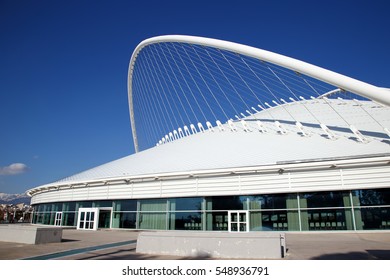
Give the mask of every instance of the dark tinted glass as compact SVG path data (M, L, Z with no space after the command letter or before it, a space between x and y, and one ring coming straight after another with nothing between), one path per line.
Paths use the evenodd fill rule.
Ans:
M79 202L78 203L78 207L81 208L88 208L92 207L92 201L81 201Z
M245 207L247 197L241 196L224 196L222 197L215 197L207 198L207 210L242 210L247 208Z
M93 203L93 207L112 207L112 201L110 200L102 200L100 201L96 201Z
M170 223L170 229L175 230L202 230L202 224L201 213L195 212L177 212L170 215L171 220Z
M64 202L62 208L63 211L75 211L76 207L76 202Z
M136 228L136 213L114 213L114 219L118 219L119 217L119 228Z
M360 190L352 191L353 196L357 198L357 199L358 200L354 199L354 204L358 206L362 206L383 205L390 205L390 189L377 189L373 190Z
M363 223L363 229L378 229L389 230L390 228L390 208L363 208L359 211L361 211L361 216Z
M119 200L114 202L115 207L115 211L136 211L137 209L137 201L135 200Z
M170 209L173 211L178 210L176 211L189 210L201 210L202 208L202 203L203 199L198 197L193 197L195 198L183 198L171 199L169 200L171 205Z
M297 208L297 205L296 194L264 194L266 195L252 196L250 198L250 209L280 209L293 208Z
M304 208L306 207L305 204L307 205L307 208L331 207L343 207L348 206L350 205L349 200L349 193L347 192L317 192L315 193L301 193L300 196L301 203L301 207Z

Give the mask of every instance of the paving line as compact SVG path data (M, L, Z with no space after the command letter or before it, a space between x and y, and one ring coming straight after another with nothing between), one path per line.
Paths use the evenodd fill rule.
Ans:
M67 256L85 253L88 252L106 249L111 248L118 247L126 245L136 244L137 240L133 240L129 241L125 241L123 242L112 243L101 245L90 247L75 249L70 250L61 252L42 255L31 257L23 258L20 260L46 260L55 259Z

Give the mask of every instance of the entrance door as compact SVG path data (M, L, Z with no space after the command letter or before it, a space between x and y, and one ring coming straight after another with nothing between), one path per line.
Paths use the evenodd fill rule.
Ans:
M249 218L248 211L228 211L228 231L231 232L249 232Z
M62 212L56 212L55 217L54 225L57 226L62 226Z
M99 213L98 228L111 228L111 218L112 208L108 207L106 208L99 208Z
M77 229L84 230L97 230L97 222L96 222L98 215L98 208L79 208L78 218Z

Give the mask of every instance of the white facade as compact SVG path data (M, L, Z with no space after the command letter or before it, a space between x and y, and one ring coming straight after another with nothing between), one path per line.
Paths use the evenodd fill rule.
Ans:
M332 161L311 164L279 165L266 168L245 168L222 171L216 171L204 174L184 175L161 177L157 179L153 177L138 179L125 183L120 180L109 181L96 186L87 186L83 185L72 187L65 187L59 190L44 191L32 197L32 204L67 201L129 199L205 196L234 195L243 195L323 191L348 190L374 188L386 188L390 186L390 156L375 158Z

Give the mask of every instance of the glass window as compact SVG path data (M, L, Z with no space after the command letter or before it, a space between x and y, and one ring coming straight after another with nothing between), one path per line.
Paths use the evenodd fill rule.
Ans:
M202 206L203 198L197 197L192 197L190 198L183 198L169 199L170 206L170 210L172 211L179 210L177 211L188 210L193 210L197 211L202 210Z
M42 218L42 214L36 213L37 212L33 213L33 222L34 224L38 224L41 223Z
M289 230L288 217L287 211L251 211L250 216L250 231L274 231Z
M64 216L63 221L63 226L75 226L75 213L70 213L64 212L63 215Z
M62 206L62 211L75 211L76 209L76 202L64 202Z
M37 217L36 222L39 224L43 223L43 214L37 214Z
M350 199L349 192L316 192L314 193L304 193L300 194L300 204L301 208L309 208L330 207L346 207L350 206Z
M225 231L229 230L228 229L228 214L227 210L222 212L207 212L206 215L206 230Z
M76 206L77 210L79 208L91 208L92 206L92 201L80 201L78 202L77 202Z
M100 200L102 201L97 201L93 202L93 206L91 207L112 207L112 201L110 200Z
M51 218L52 214L47 212L43 214L43 217L42 224L49 225L51 224ZM53 219L53 224L54 222L54 218ZM52 216L54 217L54 215Z
M38 206L38 212L41 212L50 211L50 206L47 204L41 204L39 205Z
M352 194L354 198L354 205L357 206L364 206L385 205L390 205L390 189L376 189L374 190L358 190L352 191Z
M250 209L287 209L285 208L293 209L298 208L297 198L297 194L264 194L266 195L253 196L249 197L250 201L249 203L250 207Z
M62 211L62 203L52 203L50 209L50 211Z
M140 211L166 211L167 209L167 200L165 199L151 199L149 200L140 200Z
M136 216L137 216L135 212L114 212L113 219L113 227L118 228L124 228L135 229L136 227Z
M137 200L116 200L118 201L114 201L114 211L137 211Z
M170 229L173 230L202 230L202 214L199 212L174 212L170 214Z
M219 197L210 197L206 199L207 209L208 210L246 210L247 208L247 196L223 196Z
M378 229L382 229L386 230L390 229L390 207L386 208L365 208L357 209L355 212L355 217L361 217L363 229L367 230Z
M162 213L142 212L144 213L139 213L139 228L142 229L156 229L165 230L166 228L167 215L166 213Z
M353 225L351 211L350 209L321 209L317 210L312 210L302 211L301 215L302 225L302 230L316 231L327 230L354 230Z

